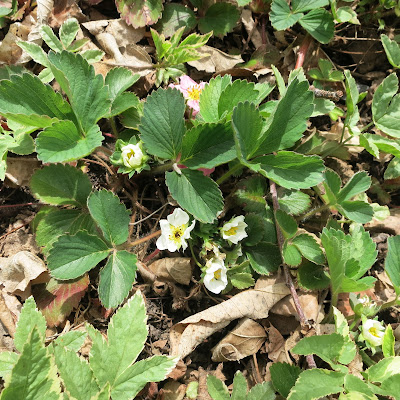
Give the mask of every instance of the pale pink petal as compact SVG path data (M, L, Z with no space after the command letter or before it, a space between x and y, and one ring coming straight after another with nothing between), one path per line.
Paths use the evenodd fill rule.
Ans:
M189 77L190 76L185 75L180 77L180 83L181 87L185 90L189 89L195 85L197 85L197 82L196 82Z

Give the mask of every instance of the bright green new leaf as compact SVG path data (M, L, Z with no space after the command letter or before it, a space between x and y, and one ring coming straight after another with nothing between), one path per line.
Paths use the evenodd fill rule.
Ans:
M348 323L347 322L346 317L335 307L333 307L333 311L335 323L335 327L336 333L337 333L341 335L345 338L349 337L350 332Z
M66 120L56 122L42 131L38 136L36 140L37 151L39 159L46 163L69 162L86 156L93 152L95 148L101 145L104 138L98 125L92 125L88 130L85 136L78 132L76 125L71 121Z
M220 76L211 79L208 84L207 83L201 92L199 104L200 104L200 111L201 119L205 122L218 122L220 119L220 117L218 109L218 105L220 100L221 94L224 90L232 81L232 77L227 74L222 77Z
M34 61L46 67L47 67L51 66L47 58L47 55L41 47L35 43L31 42L20 41L16 43L24 51L31 56Z
M351 127L355 126L359 119L359 113L357 104L359 99L359 92L356 83L355 79L351 75L350 71L346 70L344 72L345 78L346 96L346 100L347 112L346 117L345 124Z
M383 339L382 344L382 350L384 357L394 357L395 355L395 349L394 347L395 343L395 339L391 325L389 323L386 328Z
M47 166L42 169L35 172L31 181L31 189L36 198L46 203L54 205L72 205L80 207L86 206L87 198L91 191L92 187L90 180L82 171L69 165L56 164Z
M127 241L129 233L129 220L130 222L129 212L124 205L120 202L119 198L109 191L103 189L102 191L92 192L88 198L87 202L90 214L101 229L106 240L116 246Z
M107 309L111 308L115 308L122 303L129 293L135 280L137 267L136 265L137 259L136 255L123 250L111 254L104 268L100 271L99 292L99 298L102 303Z
M400 374L396 374L383 381L380 387L392 396L396 400L400 400Z
M256 108L254 104L247 102L243 103L240 103L234 108L232 118L232 125L234 134L234 138L236 146L237 157L243 162L249 160L257 151L260 144L261 134L263 127L263 120L259 112Z
M110 250L109 246L101 239L97 236L91 235L84 231L79 231L75 236L66 235L60 236L54 243L50 251L48 258L48 267L52 275L57 279L64 280L75 279L96 266L101 261L106 258Z
M340 203L347 200L351 199L358 194L366 191L370 188L371 184L371 179L365 171L360 171L353 175L349 181L346 184L340 191L337 196L337 201Z
M140 74L132 74L132 72L126 68L121 67L117 67L110 70L107 74L105 78L105 85L108 85L109 89L109 98L113 101L126 90L134 84L140 78Z
M400 294L400 236L398 235L393 237L389 237L387 241L388 245L388 250L387 255L385 261L385 270L395 288L396 292Z
M377 89L374 95L372 104L373 120L376 126L388 135L398 138L400 137L400 113L399 109L400 105L400 94L396 94L398 90L398 77L393 73L384 79Z
M273 27L277 30L284 30L290 27L296 23L304 14L300 13L294 14L291 10L289 6L285 0L273 0L271 7L270 18L271 23Z
M303 133L306 129L308 120L312 114L314 109L313 100L313 94L309 89L308 82L302 81L294 79L289 85L284 96L279 101L269 120L268 130L264 133L263 138L258 150L255 155L260 155L291 147L301 138Z
M247 390L247 381L243 374L239 371L237 371L234 376L233 381L233 388L231 398L231 400L246 400Z
M179 175L176 171L166 173L166 182L172 196L178 203L181 207L185 209L201 222L210 223L215 220L218 212L222 210L223 206L223 200L221 192L216 183L210 178L206 176L200 171L187 169L183 169Z
M91 400L91 397L96 395L100 389L97 384L92 372L87 361L72 351L60 346L56 346L54 350L56 364L61 378L67 393L73 398L81 400Z
M322 369L311 369L302 372L291 391L287 399L290 400L315 400L328 395L338 393L343 391L343 385L346 374L339 372Z
M229 400L230 398L229 392L226 385L219 379L216 377L212 375L208 375L207 378L207 389L209 394L212 398L214 400Z
M12 75L9 80L0 80L0 112L3 116L19 123L40 128L48 127L57 120L69 119L74 120L74 115L69 104L62 98L60 94L55 92L49 85L42 83L40 79L28 73L26 73L21 76L16 75Z
M275 391L272 387L271 382L265 382L257 384L249 391L246 400L275 400L276 396Z
M345 381L344 386L346 390L346 392L357 392L362 393L367 397L363 397L360 399L371 400L377 400L378 398L376 397L371 389L366 382L362 380L358 377L352 374L349 374L345 377ZM348 400L352 399L351 395L350 397L349 395ZM357 399L356 397L355 400Z
M364 224L370 221L374 215L374 211L372 207L369 203L362 201L344 201L337 206L338 209L344 216L353 221L362 224Z
M63 51L63 45L54 33L52 29L47 25L42 25L40 26L39 31L42 38L50 48L51 49L55 52L59 52Z
M75 38L79 30L79 24L76 18L69 18L61 25L59 33L60 39L65 49L69 47Z
M300 25L314 38L321 43L325 44L330 42L334 35L334 22L332 14L326 10L321 8L318 8L311 11L300 19L299 20Z
M33 328L36 328L36 333L44 343L46 327L46 321L44 317L40 311L36 308L36 304L33 297L29 297L25 302L22 308L16 328L14 340L14 344L16 349L22 353L24 344L27 343L29 337L31 333Z
M343 6L345 7L341 7L337 8L336 12L336 16L335 18L339 23L348 22L350 23L359 25L360 23L357 17L357 14L355 10L354 10L349 6Z
M49 52L48 57L50 63L50 67L57 81L67 96L83 132L88 133L96 122L108 113L111 105L108 95L108 87L104 85L104 78L100 75L95 75L94 67L87 62L80 54L63 51L60 53Z
M286 399L292 387L294 386L297 379L301 372L301 369L296 365L291 365L286 363L276 362L278 363L273 363L270 367L271 380L275 389Z
M232 132L230 124L202 124L195 127L185 133L182 143L182 150L180 162L189 168L195 169L202 168L211 168L228 162L236 158L236 154Z
M392 376L398 374L400 367L400 356L393 357L389 357L382 359L378 362L366 370L366 374L369 381L372 382L382 383L387 379Z
M264 176L274 181L279 185L289 189L305 189L316 185L322 181L324 168L323 160L317 156L306 156L297 153L286 151L280 151L275 155L269 155L257 158L253 160L253 164L260 167L256 170Z
M223 36L232 31L236 24L240 16L238 8L234 5L226 2L219 2L211 5L207 10L204 17L200 18L198 24L200 31L203 33L211 32L212 31L215 36Z
M360 135L360 144L371 154L378 159L380 155L379 151L382 151L386 153L391 154L397 157L400 157L400 145L397 140L390 139L376 134L368 134L368 133Z
M296 246L303 256L310 261L316 264L325 264L325 257L323 253L321 248L313 236L305 233L298 235L292 239L291 243Z
M177 361L177 359L165 356L153 356L153 357L139 361L128 368L118 377L111 392L111 396L113 400L129 400L135 397L144 386L149 382L158 382L164 380L174 367Z
M47 353L44 343L44 339L39 333L35 326L30 333L18 359L11 372L7 377L1 396L1 400L14 400L19 399L42 400L61 400L60 385L55 368L50 357Z
M117 0L116 5L121 17L126 21L128 25L131 25L135 28L143 27L147 25L151 25L157 21L161 16L163 8L162 0Z
M296 220L291 216L285 212L279 209L275 211L275 217L276 221L280 228L283 234L286 239L291 238L296 234L298 228Z
M147 152L158 157L169 159L177 157L181 150L183 136L185 132L184 120L185 102L183 96L178 90L169 88L167 89L159 89L148 96L143 111L143 115L139 129L141 134L141 138L145 144Z
M382 44L388 59L391 65L396 68L400 68L400 47L398 43L394 40L391 40L387 35L383 34L381 34L381 38Z
M62 347L74 352L78 352L80 348L81 348L85 341L87 336L87 332L81 331L70 331L66 333L59 336L55 339L53 343L54 345Z
M4 379L9 374L16 363L19 357L19 356L16 352L8 351L4 351L0 352L0 377Z

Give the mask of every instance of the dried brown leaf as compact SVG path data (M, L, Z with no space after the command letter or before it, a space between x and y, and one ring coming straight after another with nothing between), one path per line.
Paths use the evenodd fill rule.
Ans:
M156 278L176 282L185 285L189 285L191 280L192 274L191 258L185 257L178 257L174 258L165 258L157 260L151 264L147 267L158 277Z
M212 350L212 359L214 362L237 361L243 358L256 353L261 347L267 336L264 328L258 323L248 318L244 318L239 322L237 326L222 339Z
M227 326L231 321L245 317L255 319L259 319L266 318L274 304L284 297L289 294L289 290L284 283L274 283L271 279L269 286L262 288L244 291L234 296L230 299L222 303L189 317L172 327L170 332L171 350L172 355L178 355L182 358L189 354L205 339L217 331Z

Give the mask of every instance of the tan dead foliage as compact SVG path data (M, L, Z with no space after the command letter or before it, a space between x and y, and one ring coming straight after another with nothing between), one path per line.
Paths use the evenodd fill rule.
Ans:
M38 282L39 276L45 280L49 279L47 269L43 261L35 255L27 251L21 251L11 257L4 257L0 258L0 281L8 293L17 295L24 299L28 298L31 293L31 288L32 280Z
M180 383L176 381L168 381L163 387L160 391L158 396L157 399L168 400L183 400L185 396L186 390L186 385Z
M291 364L292 362L289 357L285 349L285 340L282 335L273 325L269 324L269 327L266 329L268 334L268 339L266 345L266 351L270 360L274 362L286 362Z
M374 219L370 222L364 225L365 228L371 231L380 232L384 232L396 235L400 235L400 208L389 209L390 215L386 219L382 221Z
M267 335L263 326L249 318L243 318L234 329L225 336L212 350L212 359L214 362L237 361L246 357L257 353L266 339Z
M7 160L7 169L5 175L7 179L6 182L8 185L13 187L28 186L32 177L33 173L43 164L35 158L31 157L9 157Z
M178 257L174 258L163 258L155 261L147 267L157 276L157 280L165 280L179 283L185 285L189 285L191 280L192 274L191 258L185 257Z
M277 283L276 279L263 279L264 286L242 292L236 295L222 303L189 317L172 327L170 332L171 350L171 355L178 355L182 358L189 354L205 339L217 331L225 327L233 320L243 318L260 319L268 317L269 312L273 305L290 293L284 282Z

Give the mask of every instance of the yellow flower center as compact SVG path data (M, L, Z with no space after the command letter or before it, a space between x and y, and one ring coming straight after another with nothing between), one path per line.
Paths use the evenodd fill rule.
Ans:
M225 231L225 234L228 236L232 236L236 234L238 229L238 226L234 227L232 227L229 229Z
M375 327L372 327L368 330L370 334L378 338L380 338L380 330Z
M135 156L135 153L133 149L131 149L127 154L128 159L130 159L130 158Z
M196 101L199 101L200 95L200 94L202 90L200 86L201 85L194 85L193 87L187 90L188 95L188 99Z
M171 224L171 233L168 239L176 243L177 247L179 248L181 244L181 238L183 235L186 228L186 226L185 225L177 226L172 226Z
M221 277L221 271L220 269L214 272L214 279L219 280Z

